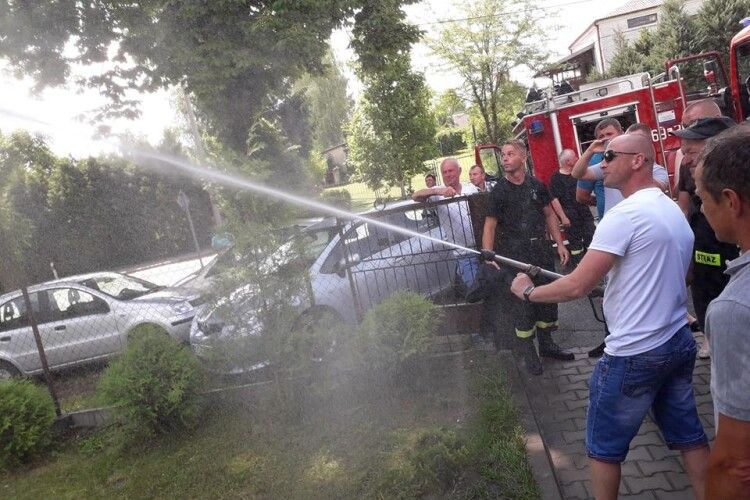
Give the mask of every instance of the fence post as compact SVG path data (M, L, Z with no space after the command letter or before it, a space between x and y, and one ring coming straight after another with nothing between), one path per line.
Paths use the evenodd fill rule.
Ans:
M47 360L36 320L34 316L32 305L27 287L25 285L21 288L29 320L33 333L42 365L45 382L47 386L54 403L55 410L57 417L61 416L61 410L58 397L50 374Z

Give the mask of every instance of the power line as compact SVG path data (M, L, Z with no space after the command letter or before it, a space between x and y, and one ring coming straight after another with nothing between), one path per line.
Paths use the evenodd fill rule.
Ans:
M505 11L492 15L474 16L462 18L445 19L431 22L421 23L417 23L416 26L426 26L460 22L472 21L481 19L498 17L530 11L546 11L561 7L563 7L585 3L590 3L597 0L576 0L569 2L546 6L547 7L532 7L524 9L511 10Z

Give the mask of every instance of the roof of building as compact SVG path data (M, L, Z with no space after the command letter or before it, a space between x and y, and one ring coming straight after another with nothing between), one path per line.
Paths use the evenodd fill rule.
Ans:
M636 0L627 2L621 6L611 11L605 15L592 21L582 33L569 45L569 49L579 41L582 36L586 34L586 32L601 21L604 20L632 13L660 6L663 4L663 0Z
M597 20L606 19L647 9L660 6L663 4L663 0L633 0L635 1L630 1L608 13L608 14Z

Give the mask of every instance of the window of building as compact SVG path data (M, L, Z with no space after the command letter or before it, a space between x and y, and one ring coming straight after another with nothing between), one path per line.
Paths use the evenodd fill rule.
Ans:
M651 14L628 19L627 24L628 28L635 28L652 24L656 23L658 18L656 13Z

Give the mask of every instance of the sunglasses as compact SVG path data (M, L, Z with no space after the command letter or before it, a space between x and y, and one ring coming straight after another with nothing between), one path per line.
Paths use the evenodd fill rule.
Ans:
M608 162L610 162L620 155L637 155L641 153L625 152L623 152L611 150L606 150L603 155L603 159Z

